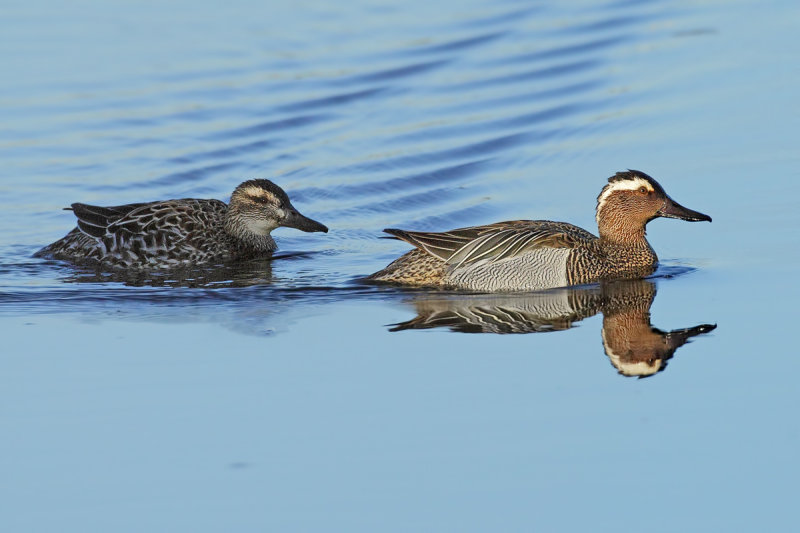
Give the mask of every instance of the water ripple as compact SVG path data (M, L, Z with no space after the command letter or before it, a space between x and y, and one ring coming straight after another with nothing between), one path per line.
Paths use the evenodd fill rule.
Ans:
M298 111L304 111L309 109L339 106L371 98L383 93L388 89L382 88L371 88L352 92L336 94L319 98L309 99L281 106L276 110L285 112Z
M504 35L504 32L494 32L488 34L459 39L448 42L439 43L431 45L417 47L403 52L405 54L412 55L428 55L435 54L459 52L497 40Z
M327 114L313 114L296 116L283 119L267 121L252 125L220 131L216 131L205 136L204 139L213 141L234 138L258 136L266 134L281 134L296 128L306 127L315 125L326 120L330 120L335 115Z
M450 60L436 60L427 62L391 68L384 70L357 75L339 80L335 83L349 84L353 84L377 82L387 82L395 80L399 80L407 77L431 71L437 69L450 63Z

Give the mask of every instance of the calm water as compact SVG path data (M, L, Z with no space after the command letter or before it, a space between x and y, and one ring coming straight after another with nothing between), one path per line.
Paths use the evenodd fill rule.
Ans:
M795 339L799 232L798 69L800 6L788 0L761 2L328 2L305 0L273 5L234 1L215 7L186 2L76 2L67 10L59 5L7 2L0 18L0 194L0 328L4 341L0 364L0 528L8 531L793 531L800 437ZM384 226L435 231L514 218L554 218L594 229L594 199L608 176L629 166L653 174L677 201L714 217L712 225L656 220L648 235L664 264L652 280L521 295L469 295L365 286L356 281L409 249L404 243L379 237ZM227 199L235 184L248 177L269 177L286 189L301 212L331 227L329 235L277 230L280 257L230 270L199 270L177 275L112 277L30 257L74 226L73 215L60 209L74 201L107 204L191 196Z

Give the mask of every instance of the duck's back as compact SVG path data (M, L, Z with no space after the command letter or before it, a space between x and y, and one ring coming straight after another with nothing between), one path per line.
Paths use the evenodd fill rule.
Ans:
M231 252L232 240L224 231L224 214L228 205L218 200L194 199L173 200L105 207L77 203L72 205L72 209L78 219L78 226L63 238L37 252L36 256L123 267L139 266L172 267L227 257Z
M589 232L571 224L561 222L520 220L459 229L441 233L410 232L399 230L386 231L418 247L370 277L375 280L420 285L436 285L478 291L524 291L566 286L570 284L567 267L571 252L577 248L590 245L598 239Z

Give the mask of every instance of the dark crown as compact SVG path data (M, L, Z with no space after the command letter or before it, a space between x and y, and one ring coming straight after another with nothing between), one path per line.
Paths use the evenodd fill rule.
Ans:
M637 170L629 169L626 171L618 172L613 176L608 179L608 183L612 183L627 180L633 180L637 178L644 179L651 183L656 182L653 178L643 172Z
M620 182L622 181L639 179L646 180L653 188L657 193L666 194L661 186L655 179L643 172L637 170L629 169L626 171L618 172L613 176L608 179L609 184Z
M278 186L272 182L266 179L252 179L242 183L234 190L233 195L244 194L244 191L249 188L256 188L261 189L269 193L273 196L278 199L280 205L289 205L290 201L288 195ZM259 197L251 198L252 199L258 201Z

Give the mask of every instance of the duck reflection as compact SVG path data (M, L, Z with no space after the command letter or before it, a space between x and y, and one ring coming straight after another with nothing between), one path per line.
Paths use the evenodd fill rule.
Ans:
M569 288L526 294L483 295L445 294L418 297L414 302L418 317L392 326L391 331L445 327L457 332L509 334L554 331L569 329L578 322L599 312L603 313L602 339L605 352L614 367L624 376L647 377L663 370L676 350L695 336L712 331L717 325L703 324L692 327L665 332L650 325L650 309L656 294L656 285L650 280L631 280L604 283L600 285L582 288Z
M69 283L97 283L116 282L135 287L176 287L201 288L246 287L256 285L264 285L272 282L272 260L287 258L294 256L279 256L268 259L256 259L234 263L214 265L191 266L169 269L138 270L134 269L110 271L103 271L88 267L69 267L69 274L62 280Z

